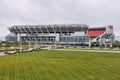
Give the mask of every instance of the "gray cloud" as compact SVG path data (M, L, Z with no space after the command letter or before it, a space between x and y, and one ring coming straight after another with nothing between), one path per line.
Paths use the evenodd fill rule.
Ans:
M119 12L120 8L119 4L120 2L119 0L9 0L11 1L5 0L0 0L0 23L1 27L0 32L1 32L0 36L4 36L10 32L7 29L7 27L18 24L51 24L64 23L62 24L73 23L86 24L90 25L90 27L109 25L114 25L115 33L116 35L120 35L119 30L120 30L119 26L120 16L119 18L120 10Z

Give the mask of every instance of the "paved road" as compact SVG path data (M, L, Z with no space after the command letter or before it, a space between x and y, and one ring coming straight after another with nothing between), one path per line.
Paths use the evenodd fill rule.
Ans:
M83 51L87 52L85 51L90 52L103 52L110 53L108 52L116 53L120 53L120 51L113 51L101 50L76 50L64 49L55 49L53 50L58 50L71 51Z

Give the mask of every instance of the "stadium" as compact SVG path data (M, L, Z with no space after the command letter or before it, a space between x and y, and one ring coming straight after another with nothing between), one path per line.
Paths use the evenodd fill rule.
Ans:
M33 42L37 43L40 42L44 44L51 44L53 43L63 45L78 45L85 44L89 46L89 47L92 46L99 46L103 44L106 45L106 43L109 43L110 44L114 42L114 39L113 26L111 25L101 27L89 28L89 25L83 24L51 24L49 25L16 25L8 28L11 34L15 34L13 35L17 36L17 41L26 42Z

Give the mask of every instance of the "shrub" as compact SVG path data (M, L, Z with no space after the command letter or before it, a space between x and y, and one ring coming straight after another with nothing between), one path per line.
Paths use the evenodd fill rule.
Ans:
M65 47L57 47L57 49L63 49Z

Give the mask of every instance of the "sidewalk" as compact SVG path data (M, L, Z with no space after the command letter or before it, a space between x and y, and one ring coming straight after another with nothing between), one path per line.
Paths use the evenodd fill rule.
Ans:
M113 51L101 50L76 50L64 49L51 49L54 50L58 50L71 51L78 51L91 52L103 52L110 53L108 52L115 53L120 53L120 51Z
M0 56L5 56L6 54L4 52L0 52Z

